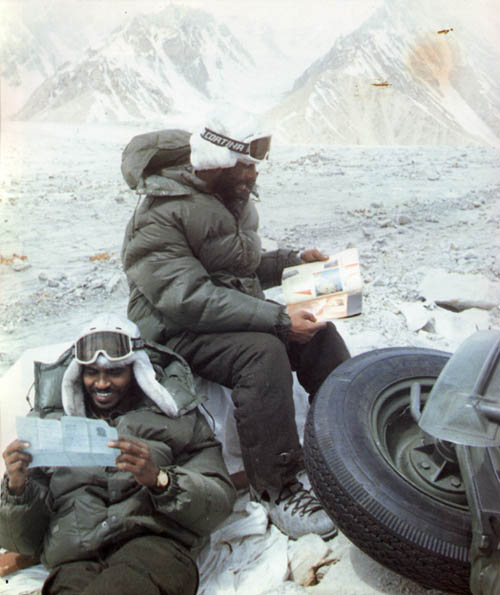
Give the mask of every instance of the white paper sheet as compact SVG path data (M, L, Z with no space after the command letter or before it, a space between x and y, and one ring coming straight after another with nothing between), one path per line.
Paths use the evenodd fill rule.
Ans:
M113 449L107 446L108 441L117 440L117 431L103 420L88 419L84 417L64 416L60 420L54 419L45 419L34 417L16 417L16 423L17 435L19 439L28 442L31 446L26 450L34 457L30 467L45 466L66 466L70 467L87 466L115 466L115 460L119 453L118 449Z

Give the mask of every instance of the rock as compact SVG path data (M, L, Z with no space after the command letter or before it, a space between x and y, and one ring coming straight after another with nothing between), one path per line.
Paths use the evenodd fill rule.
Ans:
M59 285L60 285L58 281L51 279L49 279L47 285L54 288L59 287Z
M471 274L451 273L443 269L427 269L419 288L420 292L427 300L456 311L460 311L470 308L477 308L489 310L500 304L500 282L492 282L482 275L478 274Z
M394 225L393 221L390 219L384 219L386 220L382 220L379 224L381 228L384 228L393 227Z
M94 290L98 289L103 288L105 287L105 283L104 280L100 279L96 279L95 281L92 281L89 287L89 289Z
M430 322L432 315L424 306L421 302L415 303L403 303L399 305L399 309L405 317L408 329L415 332L427 326Z
M48 278L46 274L42 272L41 272L38 277L39 280L42 281L47 281L47 277Z
M404 579L393 572L384 568L378 563L370 558L355 546L344 536L340 534L332 542L333 555L338 558L338 562L329 566L328 570L323 579L317 586L307 589L308 593L316 595L366 595L374 593L408 593L413 592L404 590ZM367 589L367 584L360 584L359 579L360 571L371 586Z
M395 219L396 223L399 225L406 225L411 223L412 221L412 219L406 215L397 215Z
M15 262L11 264L11 268L16 272L20 272L29 269L32 265L26 261L15 261Z
M493 271L497 277L500 277L500 254L496 254L495 257L495 259L493 267Z
M456 350L464 340L473 334L478 330L486 330L489 326L489 314L484 310L476 308L472 308L465 311L456 313L440 308L436 308L433 312L433 322L435 333L443 337L447 340L449 347L452 351Z
M119 285L121 280L122 280L123 274L119 272L117 272L109 279L105 286L106 292L111 293L116 290Z
M330 549L324 541L317 534L310 534L301 537L296 541L289 543L288 551L291 576L294 582L302 586L311 586L317 584L316 569L326 558L330 552Z
M337 328L343 337L352 356L368 351L382 347L391 346L391 342L380 332L376 330L363 330L363 332L357 333L353 332L348 325L341 325L336 319L335 323Z

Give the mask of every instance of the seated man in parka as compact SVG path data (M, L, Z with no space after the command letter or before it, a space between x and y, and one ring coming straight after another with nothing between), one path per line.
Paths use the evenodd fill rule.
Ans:
M72 415L103 419L118 430L118 439L108 445L117 450L116 467L78 467L28 468L32 457L26 449L30 445L15 439L3 452L6 472L2 485L0 512L0 546L28 555L41 555L42 562L51 570L41 593L78 593L106 595L193 594L197 591L198 573L190 551L231 512L235 494L222 458L220 445L197 408L194 393L190 403L183 402L184 415L168 388L168 380L159 384L135 323L114 315L101 315L74 344L74 356L64 372L62 384L62 409L46 414L50 418Z
M249 136L249 121L239 120L231 127L219 119L193 135L178 130L140 135L132 140L123 153L122 172L128 184L145 196L128 225L123 246L123 261L130 288L128 316L138 324L144 337L168 346L184 357L199 376L231 388L244 465L253 496L265 506L273 523L293 539L314 531L327 539L335 533L335 527L312 493L304 489L296 476L303 468L303 458L295 420L292 386L292 369L312 398L323 381L334 368L349 357L348 348L332 323L318 322L312 313L302 310L289 316L284 306L265 298L263 289L281 284L281 275L285 267L329 258L314 248L300 253L294 250L263 251L258 233L258 213L250 198L257 178L256 166L269 154L270 136ZM181 164L162 168L162 159Z

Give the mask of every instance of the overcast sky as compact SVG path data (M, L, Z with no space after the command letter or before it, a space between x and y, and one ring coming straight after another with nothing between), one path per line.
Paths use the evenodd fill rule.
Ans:
M169 4L192 6L217 13L220 17L236 17L242 21L255 19L270 24L277 30L287 30L298 25L319 27L337 25L341 28L351 28L369 15L384 0L168 0L164 1L150 0L0 0L0 9L2 13L20 14L25 19L36 18L53 5L63 5L68 6L83 17L110 23L119 21L123 17L139 12L151 12L161 10ZM474 14L483 13L498 22L498 0L405 0L405 2L432 6L436 13L440 12L441 7L451 7L458 12ZM396 3L402 0L389 0Z
M320 31L324 28L349 30L371 13L383 0L169 0L161 2L150 0L0 0L0 9L4 14L9 13L28 21L36 19L52 7L63 4L63 14L67 14L67 10L70 5L73 19L84 18L108 27L110 23L118 24L125 17L140 12L154 12L162 9L171 4L190 6L213 12L221 18L236 18L242 25L247 21L255 20L271 25L277 32L290 30L298 26L315 27Z
M0 22L3 15L11 14L26 21L38 20L48 13L65 16L65 20L90 22L94 24L97 32L118 26L123 18L141 12L156 12L171 4L197 7L214 13L224 20L229 19L243 26L250 21L255 21L272 26L278 38L293 38L294 32L299 28L306 31L305 39L310 40L307 31L315 33L314 43L320 46L328 43L329 37L350 32L354 28L362 23L385 0L168 0L164 1L152 0L0 0ZM482 14L486 29L500 28L500 13L497 0L386 0L395 3L408 3L430 9L438 15L444 9L452 10L451 14L474 17L474 22ZM300 45L301 40L295 40Z
M271 27L275 41L289 58L289 67L294 69L294 76L298 76L315 60L330 50L337 36L347 34L358 27L383 3L404 5L432 15L438 28L454 27L459 18L465 23L475 23L473 34L494 43L496 52L500 52L500 13L497 0L168 0L164 1L152 0L0 0L0 46L3 38L10 38L17 29L10 24L11 18L31 26L32 30L40 32L42 24L44 36L50 34L52 40L60 40L62 49L68 48L86 50L89 44L95 49L99 48L112 30L121 25L124 19L140 12L158 12L170 4L195 7L212 12L221 19L227 21L233 34L241 37L243 44L251 50L258 64L266 64L268 55L265 51L259 59L259 44L251 43L259 39L257 35L248 36L247 28L253 23L254 29L266 26ZM73 56L67 55L63 60L71 60Z

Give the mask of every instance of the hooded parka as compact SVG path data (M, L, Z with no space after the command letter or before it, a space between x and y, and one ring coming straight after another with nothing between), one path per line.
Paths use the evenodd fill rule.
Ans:
M179 407L185 414L178 417L168 417L138 389L133 408L125 411L118 410L107 420L122 436L136 438L148 444L156 465L167 470L170 481L166 489L158 493L137 483L132 474L113 467L33 468L23 493L18 496L9 493L6 475L2 485L0 512L0 546L9 550L31 555L39 555L46 566L50 568L66 562L95 558L103 548L122 543L140 535L154 535L169 538L190 550L214 529L231 511L235 496L233 487L222 458L220 445L198 408L194 393L188 405L185 398L190 388L188 384L183 393L184 401ZM34 414L58 419L65 413L45 400L45 406L37 406ZM71 358L65 357L58 365L65 368ZM56 377L61 371L52 367L49 371ZM180 377L177 373L170 387L175 387ZM161 380L169 387L169 378Z
M159 175L149 175L145 161L156 155L152 149L145 158L140 151L129 153L122 163L123 176L144 198L127 226L122 253L124 267L130 287L128 317L136 322L145 338L165 344L169 338L187 330L196 333L216 333L238 331L264 332L285 338L290 326L290 320L282 305L265 300L263 288L279 285L283 268L299 263L297 252L292 250L263 251L258 233L258 213L252 200L241 204L235 209L229 210L217 196L209 191L206 183L195 175L189 164L164 168ZM189 134L182 131L165 131L157 147L189 141Z
M296 480L297 473L303 466L302 451L296 425L292 389L292 368L308 393L313 394L331 370L349 355L344 343L331 323L304 346L287 339L292 324L284 306L265 298L263 289L280 284L284 267L300 264L296 250L263 251L258 234L258 214L253 200L234 199L225 203L192 169L189 163L189 134L181 131L162 131L134 137L125 150L122 161L122 172L129 185L143 197L126 230L122 255L130 290L128 316L140 327L142 336L166 345L184 357L197 374L230 388L245 471L252 488L264 497L277 497L284 486ZM172 165L169 155L178 155L180 145L185 147L184 160Z

